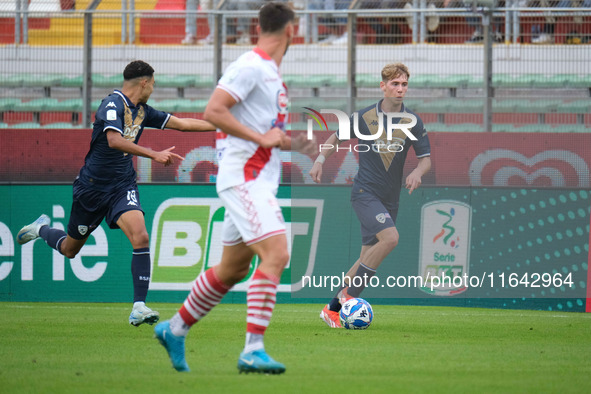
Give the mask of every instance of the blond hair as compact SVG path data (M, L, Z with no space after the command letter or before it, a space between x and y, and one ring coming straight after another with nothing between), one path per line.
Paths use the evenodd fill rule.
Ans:
M399 63L392 63L387 65L383 68L381 72L382 80L386 82L396 78L402 75L406 75L407 79L411 78L410 77L410 73L406 65Z

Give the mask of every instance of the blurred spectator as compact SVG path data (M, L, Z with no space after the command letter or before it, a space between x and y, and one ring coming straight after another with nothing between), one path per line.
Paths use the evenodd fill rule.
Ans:
M552 44L556 41L554 36L556 19L550 12L545 12L545 19L546 21L544 25L532 25L532 44ZM576 8L580 7L591 8L591 0L564 0L556 1L540 0L538 1L530 1L530 7L540 7L545 8L549 7L564 8ZM582 18L579 16L575 16L574 23L577 24L582 24ZM569 35L573 36L577 34L574 30Z
M233 42L237 44L244 44L249 45L251 44L250 29L251 18L247 17L236 18L236 24L228 24L228 42ZM225 9L230 10L244 11L251 10L258 10L262 5L264 1L250 0L229 0Z
M207 19L209 30L209 34L203 39L197 40L197 35L196 12L200 6L201 11L215 10L219 4L221 0L186 0L186 11L193 11L186 14L186 35L182 42L184 44L191 45L196 44L205 45L209 45L213 44L213 35L214 17L210 12ZM238 17L235 23L231 18L227 23L227 42L239 44L251 44L251 40L249 32L250 28L251 18L247 17ZM239 11L256 10L260 8L264 2L260 0L227 0L223 6L223 10Z
M375 33L375 44L386 44L399 43L400 29L399 31L398 24L404 20L396 17L381 18L377 17L366 18L367 23ZM389 0L373 1L365 0L360 2L360 8L369 9L391 9L402 8L406 0Z
M342 17L321 17L319 22L326 27L328 34L323 39L319 41L319 44L346 44L348 39L346 29L347 18L346 15ZM351 4L351 0L328 0L324 1L318 0L309 0L308 4L308 8L312 10L347 10Z
M186 34L185 38L181 42L182 44L189 45L193 45L197 43L197 26L196 19L197 17L196 12L198 9L199 0L186 0L185 17L185 30Z
M431 42L433 39L432 33L436 31L439 26L440 20L438 13L427 13L426 19L427 31L429 36L427 40ZM428 0L428 9L442 8L453 7L457 6L456 1L454 0ZM413 15L407 16L407 23L410 30L413 30L414 23L414 19ZM406 9L412 9L413 7L411 3L407 2L404 7Z
M208 13L207 20L209 33L205 38L198 40L198 44L203 45L209 45L213 44L214 39L212 34L214 23L214 18L212 13ZM200 5L201 7L201 11L205 12L213 10L217 7L218 1L210 0L203 0Z
M478 43L482 43L484 39L482 27L482 21L480 17L475 16L466 17L467 25L475 29L474 30L472 36L464 43L471 44ZM501 32L502 18L494 18L493 16L491 23L493 31L493 41L498 43L502 43L504 39ZM464 4L467 8L471 10L473 9L474 3L470 0L463 0ZM504 1L500 1L495 5L498 7L504 7Z

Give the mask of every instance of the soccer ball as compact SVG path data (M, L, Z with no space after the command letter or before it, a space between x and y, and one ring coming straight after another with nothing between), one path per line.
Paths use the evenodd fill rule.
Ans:
M373 311L371 306L366 300L359 298L352 298L343 304L339 314L341 325L347 329L365 329L369 327L373 318Z

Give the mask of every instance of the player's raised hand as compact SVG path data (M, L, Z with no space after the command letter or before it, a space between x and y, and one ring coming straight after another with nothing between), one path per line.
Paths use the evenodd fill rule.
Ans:
M267 148L276 147L280 146L282 142L285 135L283 131L279 127L274 127L263 134L260 143L260 147Z
M175 146L173 146L169 148L155 153L153 160L166 166L173 164L175 159L181 160L181 162L185 158L171 151L175 149Z

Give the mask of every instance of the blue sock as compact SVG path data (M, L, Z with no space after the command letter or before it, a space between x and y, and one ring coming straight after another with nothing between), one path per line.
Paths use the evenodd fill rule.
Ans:
M60 246L62 242L66 239L67 233L61 230L47 226L42 226L39 230L39 234L42 239L47 243L47 245L61 253Z
M131 268L133 280L134 294L134 302L140 301L145 302L148 290L150 278L150 252L148 247L133 250L133 254Z

